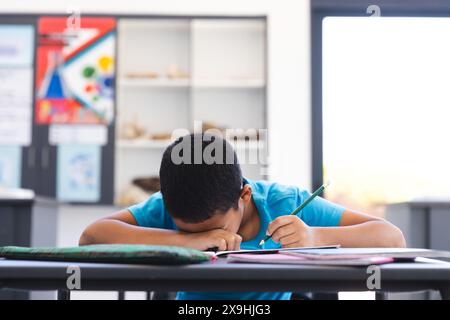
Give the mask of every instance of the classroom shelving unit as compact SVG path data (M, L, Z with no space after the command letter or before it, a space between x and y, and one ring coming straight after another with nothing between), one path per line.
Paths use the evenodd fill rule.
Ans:
M115 197L135 178L158 175L161 156L164 149L170 142L172 132L177 129L194 130L195 124L201 121L204 125L226 129L267 129L266 112L266 20L262 18L179 18L147 18L143 19L123 18L118 21L118 54L115 171ZM264 162L248 164L249 152L258 151L261 159L267 149L266 140L260 134L259 139L234 141L246 177L253 179L266 178L267 167Z

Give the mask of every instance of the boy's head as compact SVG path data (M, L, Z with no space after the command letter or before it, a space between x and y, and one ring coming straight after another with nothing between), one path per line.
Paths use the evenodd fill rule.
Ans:
M240 225L245 205L251 200L251 187L243 185L243 179L236 153L228 142L218 136L206 134L191 134L178 139L167 148L163 155L160 170L161 192L167 209L179 229L188 232L201 232L220 228L236 233Z

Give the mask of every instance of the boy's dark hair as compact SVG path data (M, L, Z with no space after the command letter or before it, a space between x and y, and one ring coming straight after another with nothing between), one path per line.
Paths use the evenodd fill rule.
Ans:
M161 190L166 208L173 217L178 218L187 223L198 223L208 219L218 212L225 212L232 208L237 208L243 182L241 170L236 154L232 146L225 140L218 136L203 134L191 134L180 138L167 147L163 155L160 168L160 176Z

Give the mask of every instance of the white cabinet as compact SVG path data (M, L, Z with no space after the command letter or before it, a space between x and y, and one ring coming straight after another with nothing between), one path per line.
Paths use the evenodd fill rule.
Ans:
M173 131L179 129L194 130L194 126L202 122L204 127L216 127L222 129L241 129L244 133L251 129L267 129L266 111L266 20L257 18L241 19L231 17L226 19L206 18L180 18L160 19L156 18L136 19L121 19L118 26L118 62L115 189L116 197L134 178L158 175L161 156L164 149L169 143ZM235 141L245 177L255 179L266 178L267 167L260 162L248 164L248 152L259 152L261 159L265 154L266 144L262 133L259 141Z

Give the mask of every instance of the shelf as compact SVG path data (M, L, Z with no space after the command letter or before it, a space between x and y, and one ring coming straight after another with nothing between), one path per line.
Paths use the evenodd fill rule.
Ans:
M126 140L122 139L117 141L117 147L124 149L165 149L173 140L147 140L143 139L137 140ZM242 149L244 148L254 150L252 149L265 148L265 141L239 141L231 144L237 149Z
M129 19L121 19L119 24L122 32L124 31L139 32L147 33L151 30L156 30L160 32L175 31L182 31L189 32L191 28L191 24L190 19L185 19L165 19L151 20Z
M243 19L244 20L237 19L233 20L223 19L203 19L201 20L200 19L192 21L192 28L193 32L200 30L204 31L215 32L224 30L236 32L243 32L248 31L264 33L266 29L265 23L261 21L254 21Z
M122 139L117 141L117 146L120 148L144 149L163 149L167 147L172 141L170 140L152 140L148 139L130 140L129 140Z
M230 140L231 145L237 149L250 149L248 150L260 149L265 148L266 144L265 141L260 140L258 141L254 140L252 141L248 141L240 140L242 141L232 142Z
M146 88L151 87L160 88L171 87L182 88L186 88L190 86L190 79L177 79L159 78L155 79L145 78L132 78L122 77L119 81L119 87L141 87Z
M241 87L249 87L245 80L253 78L260 79L264 79L266 74L265 61L265 23L262 21L240 20L218 20L214 19L210 20L194 20L192 24L191 46L192 50L191 56L192 76L194 80L207 79L216 82L216 79L223 79L236 81L238 83L242 83ZM258 81L258 87L265 82ZM254 88L254 84L249 86Z
M232 18L196 18L180 16L168 18L121 19L118 24L118 46L117 81L117 125L120 132L122 124L136 122L147 129L147 136L133 140L118 138L114 142L117 157L115 191L117 195L135 177L158 173L163 151L173 140L169 134L166 140L150 140L151 133L171 133L177 128L192 129L194 118L224 128L266 128L266 92L268 84L266 63L267 39L265 19ZM246 164L244 159L251 159L256 153L258 157L264 156L268 148L266 140L260 141L230 140L242 162L243 174L252 179L262 179L261 169L262 163ZM181 76L172 78L167 75L177 75ZM260 134L261 140L266 138Z
M187 88L189 87L201 89L216 88L265 88L265 83L264 79L251 78L245 79L196 79L191 82L190 79L179 79L173 80L165 78L157 79L135 78L130 78L122 77L119 81L119 87L130 87L147 88L151 87L158 88L168 88L172 87L179 88Z
M197 88L265 88L265 83L264 79L254 78L249 78L235 79L231 78L229 79L194 79L192 87Z

